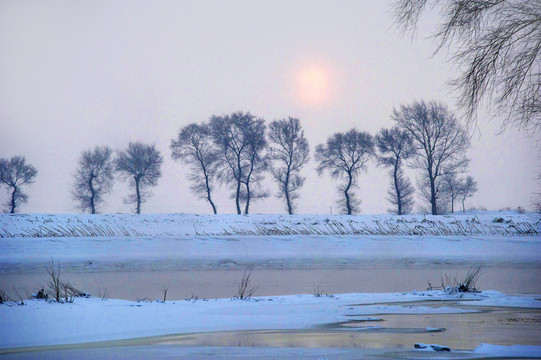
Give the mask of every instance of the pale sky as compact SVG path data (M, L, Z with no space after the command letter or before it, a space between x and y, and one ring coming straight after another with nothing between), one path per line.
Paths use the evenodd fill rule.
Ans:
M164 156L163 175L148 202L142 205L142 213L211 213L210 205L190 193L187 168L171 159L169 145L182 126L234 111L248 111L269 121L290 116L300 118L312 151L312 159L302 171L307 180L298 203L298 213L329 214L331 205L336 214L337 184L327 176L317 177L312 150L333 133L354 127L374 135L383 127L394 126L390 116L394 106L422 99L442 101L455 111L455 97L445 85L458 71L443 52L433 57L434 44L428 39L431 19L425 22L414 39L401 36L393 26L389 3L385 1L200 1L0 0L0 157L24 156L39 170L35 183L25 188L30 200L19 208L21 212L48 213L78 213L71 196L73 177L81 152L97 145L106 145L122 150L131 140L156 144ZM496 210L506 207L531 207L534 193L541 191L534 179L541 169L536 140L509 128L501 135L498 121L488 121L482 115L469 152L471 163L469 174L479 182L479 191L467 204ZM385 213L390 206L386 199L390 183L386 171L372 161L361 176L357 193L362 200L361 213ZM122 203L131 190L118 180L99 212L132 212L135 206ZM251 205L251 213L285 213L283 202L274 196ZM219 213L235 213L235 207L227 188L218 186L215 198ZM265 187L276 195L277 185L267 176ZM407 170L412 182L416 185L416 171ZM4 203L8 196L2 190L0 200Z

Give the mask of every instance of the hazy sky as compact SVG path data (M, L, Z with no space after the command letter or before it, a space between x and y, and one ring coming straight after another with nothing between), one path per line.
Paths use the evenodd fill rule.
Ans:
M455 99L445 83L457 73L454 65L446 61L446 53L431 56L435 45L428 38L431 19L427 20L415 40L400 36L392 24L389 2L383 1L119 1L74 0L56 1L0 0L0 157L23 155L39 170L36 182L26 188L30 200L19 209L24 212L77 212L70 194L78 158L82 151L97 145L108 145L115 149L124 148L131 140L156 144L164 156L163 175L150 200L142 206L142 212L175 212L210 213L210 206L190 193L186 167L170 159L169 143L183 125L208 119L213 114L248 111L269 121L290 116L300 118L312 150L334 132L355 128L374 134L381 128L394 125L390 117L393 107L420 99L443 101L455 110ZM482 119L472 141L470 174L479 181L479 191L468 204L494 209L531 205L534 192L540 191L534 179L541 166L534 140L510 128L499 136L499 122ZM300 194L298 213L328 213L339 197L335 183L327 176L317 177L313 159L303 170L308 179ZM383 213L390 207L386 200L389 183L387 172L373 161L361 176L357 192L362 200L362 213ZM99 212L131 212L134 207L122 202L130 191L125 183L118 181ZM284 205L275 196L252 204L252 213L284 213ZM219 213L234 213L235 207L226 187L219 187L216 199ZM265 185L274 195L278 188L269 178ZM407 171L415 184L416 172ZM0 200L5 201L8 196L2 191Z

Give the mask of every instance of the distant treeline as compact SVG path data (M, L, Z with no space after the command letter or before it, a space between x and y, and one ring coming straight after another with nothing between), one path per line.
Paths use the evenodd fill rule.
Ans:
M465 201L477 191L477 183L471 176L461 177L468 169L469 161L465 154L470 145L470 138L465 128L445 105L434 101L428 102L420 101L394 109L392 115L395 125L389 129L383 128L375 136L356 129L332 134L325 143L316 146L314 152L318 175L327 174L338 181L339 205L344 213L353 214L359 211L360 200L354 190L361 172L372 159L389 169L390 185L387 198L392 207L389 211L400 215L411 212L414 201L414 188L403 172L405 162L419 171L418 192L426 210L435 215L455 210L455 203L460 203L465 211ZM238 214L249 213L251 202L268 197L271 193L262 187L262 182L267 174L275 181L287 212L293 214L299 199L298 191L307 179L301 173L310 156L310 148L299 119L291 118L276 120L267 125L265 120L249 113L236 112L228 115L212 116L208 121L190 124L182 128L170 144L171 158L189 166L192 192L207 201L216 215L218 208L212 197L217 183L225 184L230 190ZM133 192L127 200L134 205L136 214L141 213L141 205L150 195L150 188L156 186L161 175L162 155L155 145L131 142L126 149L114 152L109 146L99 146L82 152L74 178L72 196L79 209L94 214L106 195L110 193L115 178L129 182ZM20 155L9 159L0 159L0 184L5 185L10 195L6 206L12 214L27 198L20 188L35 181L37 170Z

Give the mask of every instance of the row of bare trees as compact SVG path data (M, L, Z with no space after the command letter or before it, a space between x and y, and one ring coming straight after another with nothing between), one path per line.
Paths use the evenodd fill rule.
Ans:
M437 44L435 53L446 47L453 61L460 66L461 74L450 83L459 93L459 104L471 121L476 119L478 109L482 103L488 104L489 114L503 119L503 124L512 124L535 133L541 126L541 75L540 69L541 47L541 0L392 0L396 24L406 33L414 32L423 13L436 10L439 14L439 22L433 36ZM360 172L371 157L376 156L379 164L390 168L391 180L390 200L399 214L410 211L412 204L413 187L404 174L403 163L408 161L423 172L418 186L429 203L431 213L440 213L448 201L453 212L455 200L465 201L478 188L471 177L461 179L456 175L465 171L469 161L464 155L470 141L463 128L442 104L419 102L395 110L393 115L398 127L382 131L373 139L366 133L353 130L332 135L325 144L317 147L318 172L329 171L334 178L344 178L340 188L345 198L344 207L349 214L358 207L359 201L351 191ZM261 180L261 170L268 170L270 159L284 166L270 169L286 202L289 214L293 212L296 192L305 181L299 172L308 159L308 144L296 137L299 132L275 132L271 123L269 138L275 145L266 159L259 151L267 145L264 136L256 136L265 132L263 122L257 129L246 131L239 128L243 121L251 126L255 119L246 119L245 113L210 119L213 126L193 124L183 130L171 145L173 157L191 165L192 190L206 198L216 214L216 207L211 198L214 178L231 185L239 214L241 210L240 203L244 201L244 211L248 212L251 199L268 196L257 187ZM137 204L137 213L149 187L157 183L161 158L157 150L142 158L160 160L157 167L146 169L143 161L135 160L141 153L130 146L123 157L119 156L114 166L110 163L111 151L104 147L83 153L73 193L83 208L95 213L95 205L111 187L113 168L132 181L135 188L133 199ZM10 195L8 206L11 212L28 199L20 187L32 182L38 172L22 156L0 160L0 183L6 186ZM374 145L379 149L379 155L374 155ZM218 151L209 144L219 143ZM106 165L95 165L105 158Z
M207 200L216 214L218 210L211 196L216 182L224 183L231 189L231 197L235 199L237 214L248 213L252 201L268 197L270 192L262 190L261 182L264 178L264 172L269 171L279 186L279 196L285 200L288 213L293 214L295 207L295 201L298 197L297 190L303 185L305 178L300 175L300 171L309 159L309 147L299 120L294 118L273 121L269 126L268 135L264 120L249 113L238 112L227 115L211 117L209 121L198 124L191 124L181 129L176 139L173 139L170 146L173 159L181 161L191 167L192 191Z
M454 202L459 199L463 202L478 189L473 178L459 179L458 175L464 173L467 169L469 162L465 155L470 145L470 139L464 127L444 104L432 101L427 103L423 101L401 106L393 111L392 117L396 125L390 129L383 129L373 138L370 134L354 129L344 133L338 133L331 136L324 145L319 145L316 149L316 159L319 163L318 172L328 171L332 177L342 180L338 190L344 194L344 200L341 204L343 212L350 214L357 212L360 201L353 191L361 171L373 156L379 164L390 168L391 188L388 193L390 202L396 207L390 210L400 215L410 212L412 208L414 188L404 174L403 163L409 160L410 166L420 171L419 189L429 205L429 211L433 214L441 214L447 210L449 202L454 212Z
M134 194L126 200L136 204L136 213L139 214L141 209L141 203L145 201L149 194L148 187L157 185L157 181L161 175L160 165L164 160L154 145L147 145L136 142L130 143L126 150L117 152L117 157L113 160L113 151L107 146L99 147L83 152L79 160L78 167L74 177L74 184L72 192L73 197L80 209L95 214L97 210L97 205L103 201L104 196L111 191L115 172L124 180L129 180L134 189ZM10 213L15 213L18 206L26 202L28 198L26 194L22 192L22 186L33 183L38 171L31 165L27 163L25 157L15 156L10 159L0 158L0 185L6 186L10 198L6 204Z
M164 159L154 145L148 145L137 142L131 142L125 150L119 151L113 159L113 152L108 146L98 146L91 150L84 151L80 157L77 170L74 176L74 184L72 192L73 197L80 209L95 214L97 205L103 201L103 196L111 192L115 171L122 180L130 182L133 192L126 200L126 202L135 204L135 212L140 215L141 205L150 195L150 187L156 186L161 174L161 165Z
M454 115L442 103L421 101L399 107L391 113L396 125L389 129L383 129L375 136L356 129L336 133L314 149L318 175L326 173L339 182L338 189L342 195L338 205L345 214L358 213L361 200L356 192L359 176L372 158L380 165L389 168L390 186L388 201L394 206L390 211L402 215L410 212L413 206L414 188L403 170L406 165L420 170L419 189L429 206L426 210L438 215L448 210L454 211L455 202L460 201L465 211L464 203L478 188L472 177L459 178L467 169L469 162L465 154L471 143L467 132ZM226 115L213 116L206 122L186 125L170 143L171 157L189 166L192 192L207 201L215 214L219 211L213 198L216 184L224 184L229 188L238 214L248 214L252 202L269 196L269 192L263 189L262 183L265 173L270 173L278 186L278 196L283 199L287 213L293 214L297 205L298 191L306 180L300 173L309 159L309 147L299 120L292 117L271 122L267 128L264 120L249 113L238 112ZM142 204L149 198L151 187L156 186L161 175L162 156L156 146L133 142L125 149L115 153L107 145L84 151L79 160L72 191L73 198L81 210L96 214L98 206L112 189L115 173L122 180L129 182L134 191L125 201L135 205L135 213L140 214ZM32 182L38 172L21 157L0 161L0 181L11 189L11 212L15 212L15 207L26 199L19 186Z
M391 129L383 129L374 137L366 132L355 129L331 135L325 144L318 145L315 150L318 174L328 173L339 182L339 190L343 197L339 204L344 213L351 214L359 211L360 200L355 192L360 174L370 160L375 158L379 164L390 168L391 187L388 200L396 207L390 210L400 215L412 211L414 188L403 172L404 162L409 161L411 166L421 170L420 189L430 205L428 210L434 215L447 211L448 204L453 212L455 202L459 200L463 203L477 190L476 182L470 176L464 179L457 177L466 171L469 163L465 155L470 145L470 139L465 129L445 105L435 102L426 103L421 101L394 110L392 117L397 124ZM279 188L278 196L284 199L288 214L294 213L298 192L306 179L299 173L309 158L309 147L298 119L292 118L274 121L269 125L268 136L264 121L249 113L238 112L228 115L211 117L209 121L184 127L170 145L173 159L182 161L191 167L192 191L207 200L216 214L218 209L212 198L216 182L227 184L231 190L231 196L235 201L237 213L248 213L252 201L270 196L268 191L263 191L261 185L265 171L270 171Z
M295 193L303 185L304 179L298 174L308 159L308 145L298 119L291 118L272 122L269 131L270 147L267 137L265 121L248 113L237 112L229 115L221 116L212 116L208 123L191 124L181 129L176 139L172 140L170 147L173 159L181 161L190 166L191 191L208 201L214 213L217 214L217 207L212 197L216 182L224 183L231 189L238 214L248 214L251 202L269 196L268 191L263 191L261 185L265 171L270 170L276 180L280 185L280 195L285 199L290 215L294 210L294 200L299 196ZM107 147L99 147L83 152L80 159L72 194L81 210L96 213L96 207L111 190L115 171L124 180L129 180L134 192L126 201L135 204L137 215L141 210L141 204L150 196L150 187L157 185L161 172L162 157L154 145L146 145L139 143L130 143L126 150L118 152L113 160L113 151Z

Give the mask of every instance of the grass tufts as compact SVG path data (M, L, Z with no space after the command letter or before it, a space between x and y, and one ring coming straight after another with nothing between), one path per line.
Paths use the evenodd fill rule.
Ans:
M162 286L163 300L161 301L165 302L167 297L168 289L168 288L164 286L163 288Z
M3 304L7 302L11 302L12 301L11 299L3 289L0 289L0 304Z
M470 267L466 274L463 278L459 278L456 274L451 276L450 274L441 275L441 283L439 287L433 287L429 281L427 290L442 290L450 294L455 293L459 293L478 292L477 283L481 277L484 273L481 265L476 267Z
M27 297L29 296L23 297L17 288L13 287L13 290L19 300L19 301L16 302L16 304L22 306L27 304L24 301L25 298L29 298Z
M71 285L69 281L62 281L60 274L60 265L56 265L52 258L50 263L46 270L49 277L48 284L48 294L42 295L44 299L50 298L54 301L61 303L73 303L75 297L90 297L90 295L84 292L77 289ZM44 289L37 293L40 294Z
M246 299L250 299L257 289L257 287L250 287L251 280L250 279L253 268L253 264L246 267L241 280L240 283L237 283L237 292L234 298L240 299L242 300Z
M324 297L328 297L332 298L335 296L331 295L330 295L325 291L321 289L321 283L319 283L316 287L315 285L311 293L311 294L319 298Z

